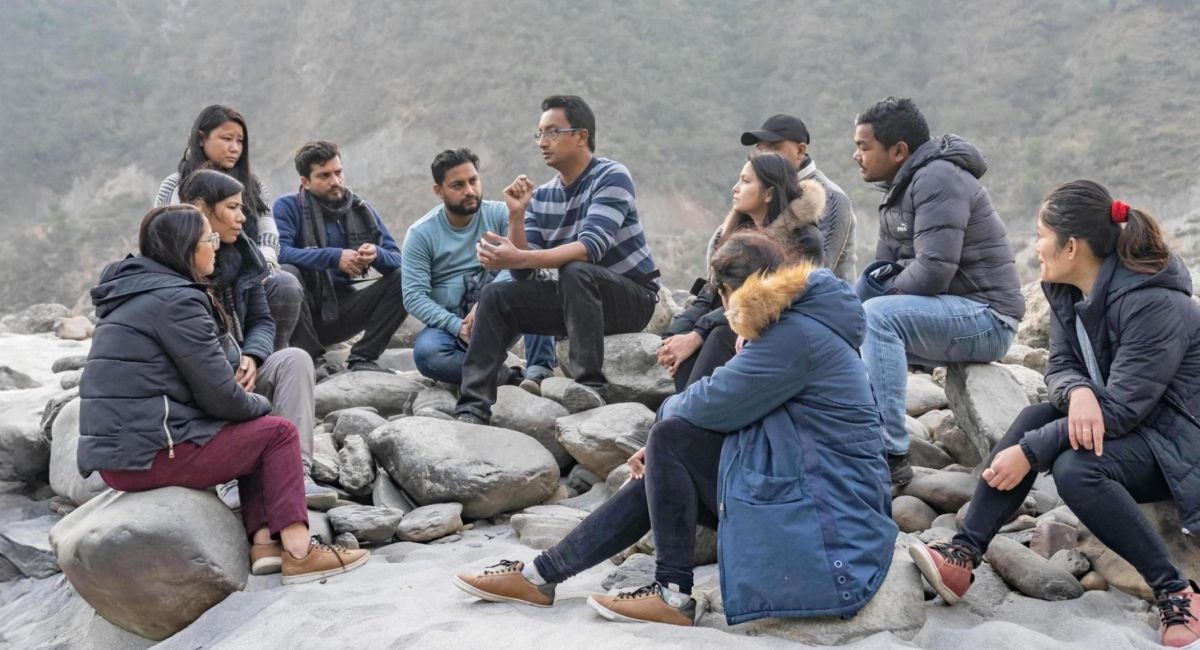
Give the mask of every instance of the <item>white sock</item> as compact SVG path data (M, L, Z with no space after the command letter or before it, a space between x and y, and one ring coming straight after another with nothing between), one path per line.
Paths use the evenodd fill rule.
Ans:
M660 584L661 593L665 602L673 607L678 608L684 607L691 598L690 594L685 594L680 590L679 585L672 583L666 585Z
M524 563L521 573L524 578L531 583L537 586L543 586L548 582L541 576L533 562Z

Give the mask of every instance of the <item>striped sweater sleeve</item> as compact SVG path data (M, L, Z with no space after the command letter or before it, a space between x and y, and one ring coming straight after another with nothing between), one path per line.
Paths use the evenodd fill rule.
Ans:
M178 203L178 198L176 190L179 183L179 175L176 171L164 179L161 183L155 198L153 207L158 207L174 203Z
M256 177L255 180L258 186L260 197L264 205L268 206L267 210L258 216L257 223L259 233L258 242L260 249L266 260L272 275L279 269L279 252L280 248L278 228L271 207L272 203L269 191L263 182Z
M588 262L598 265L613 244L618 232L635 202L634 187L632 179L627 170L618 164L609 169L597 180L586 215L582 219L582 226L578 239L588 250Z

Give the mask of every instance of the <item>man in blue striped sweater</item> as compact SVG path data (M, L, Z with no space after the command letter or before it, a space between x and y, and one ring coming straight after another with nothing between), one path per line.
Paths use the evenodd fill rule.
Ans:
M487 232L477 246L478 259L489 270L509 269L516 282L492 283L482 290L463 368L463 381L456 411L459 421L488 424L496 397L496 377L509 348L521 333L566 336L571 342L566 368L578 383L595 392L594 401L603 404L608 383L602 372L605 335L641 331L648 323L657 300L658 276L637 212L634 185L628 170L620 163L595 156L595 118L589 106L578 96L555 95L544 99L536 140L544 162L559 173L549 182L537 188L522 174L504 192L509 221L509 237ZM558 269L557 279L549 279L542 269Z

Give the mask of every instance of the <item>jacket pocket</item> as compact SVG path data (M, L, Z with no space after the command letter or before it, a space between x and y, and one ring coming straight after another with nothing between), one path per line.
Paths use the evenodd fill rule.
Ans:
M797 501L807 496L807 480L801 476L770 476L742 467L737 470L737 476L733 478L730 496L745 503L763 505L786 503Z

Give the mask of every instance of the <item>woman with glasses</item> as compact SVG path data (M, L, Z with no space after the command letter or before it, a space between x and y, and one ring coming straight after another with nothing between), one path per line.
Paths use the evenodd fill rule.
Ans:
M270 273L264 280L269 307L276 324L274 349L286 348L298 320L304 292L298 281L288 273L279 273L279 235L270 207L270 198L266 189L250 167L249 135L245 119L238 111L228 106L210 105L201 111L190 130L185 150L176 171L163 180L158 190L154 205L158 206L181 203L180 185L193 172L204 167L221 170L241 183L244 188L241 209L245 217L244 229L248 237L257 244Z
M281 569L284 583L308 582L350 570L366 562L369 553L326 546L309 534L297 427L284 418L268 415L271 406L266 398L242 388L218 339L218 321L228 327L229 317L206 279L214 273L221 237L195 207L175 205L152 209L143 219L139 233L139 254L109 265L91 294L99 318L81 385L80 435L77 462L83 476L97 470L106 484L119 491L142 491L169 486L207 489L239 476L243 522L252 541L250 559L255 575Z

